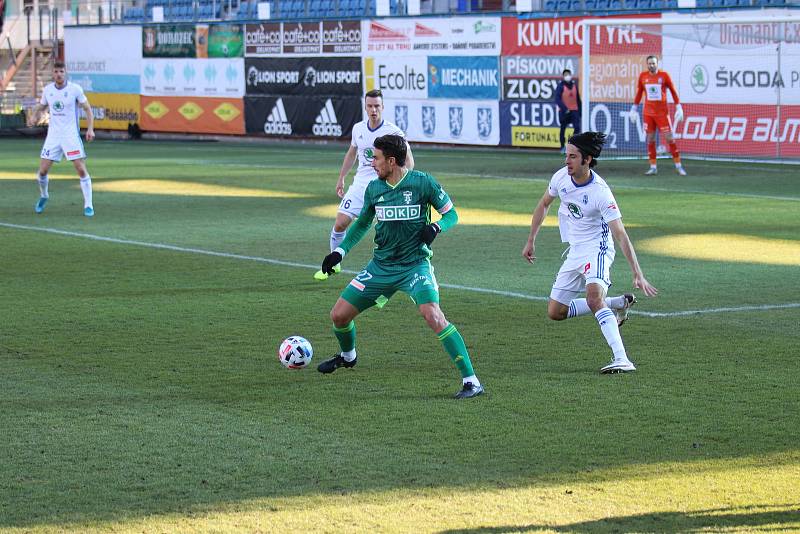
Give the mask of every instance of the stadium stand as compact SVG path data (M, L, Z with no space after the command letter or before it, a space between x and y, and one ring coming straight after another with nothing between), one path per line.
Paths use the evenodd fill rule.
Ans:
M152 21L152 8L156 6L164 7L164 20L177 22L197 20L257 20L257 0L236 0L230 4L213 0L148 0L145 7L134 5L123 10L121 21L125 23L138 23ZM325 0L317 1L295 0L283 0L271 3L273 19L304 19L355 18L375 15L375 0ZM543 12L561 13L580 12L642 12L678 9L678 0L542 0ZM750 7L778 7L792 5L792 0L696 0L696 9L720 9ZM459 0L452 8L456 12L503 11L502 2L480 2L476 0ZM400 0L390 0L390 15L405 15L405 4Z

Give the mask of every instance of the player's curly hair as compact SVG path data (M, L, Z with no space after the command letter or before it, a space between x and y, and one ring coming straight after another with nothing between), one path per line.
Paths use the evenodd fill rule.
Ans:
M407 145L405 140L402 136L390 134L376 138L373 144L374 148L381 150L385 157L394 157L397 165L401 167L405 166L407 151Z
M589 164L590 168L596 166L598 157L599 157L606 140L606 135L600 132L589 131L573 135L569 138L568 143L576 147L581 153L583 162L588 156L592 156L592 160Z

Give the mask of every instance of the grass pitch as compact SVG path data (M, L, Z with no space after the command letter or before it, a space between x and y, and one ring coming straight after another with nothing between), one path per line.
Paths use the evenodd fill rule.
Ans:
M688 177L678 177L664 161L656 178L642 176L643 162L601 162L598 171L612 186L646 275L662 291L656 299L641 298L622 333L637 373L605 377L596 373L611 354L591 316L558 323L546 320L545 303L563 248L552 220L540 233L534 267L521 260L531 213L562 156L506 150L414 149L418 167L437 176L453 199L462 221L433 244L444 312L463 334L487 395L464 403L449 398L459 387L458 373L409 300L399 293L383 310L369 310L358 319L359 367L324 376L311 369L287 372L274 358L281 339L295 333L312 340L315 364L337 350L327 314L349 277L346 273L320 284L311 278L325 253L337 201L334 188L345 146L102 141L88 146L97 215L82 217L82 197L72 168L66 161L51 170L51 199L43 216L33 214L40 139L0 141L0 363L0 530L11 532L86 531L153 532L616 532L800 530L800 368L798 358L800 311L800 167L687 161ZM630 290L631 275L623 255L617 252L611 294ZM354 273L369 259L371 244L363 241L344 263Z

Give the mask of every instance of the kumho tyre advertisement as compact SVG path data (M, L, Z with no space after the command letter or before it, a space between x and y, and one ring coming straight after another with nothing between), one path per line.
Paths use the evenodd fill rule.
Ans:
M283 136L335 138L349 137L355 124L361 120L363 115L363 104L360 96L346 97L322 97L288 96L249 96L244 99L246 133L251 134L258 134L270 136Z

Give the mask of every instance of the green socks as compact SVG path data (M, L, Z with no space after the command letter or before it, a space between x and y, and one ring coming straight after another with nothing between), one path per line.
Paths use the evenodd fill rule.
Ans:
M342 352L349 352L355 349L356 330L354 321L351 321L349 324L342 328L333 327L334 333L339 343Z
M474 373L470 358L462 336L454 325L448 324L442 331L437 334L438 338L441 342L461 374L462 378L473 376Z

